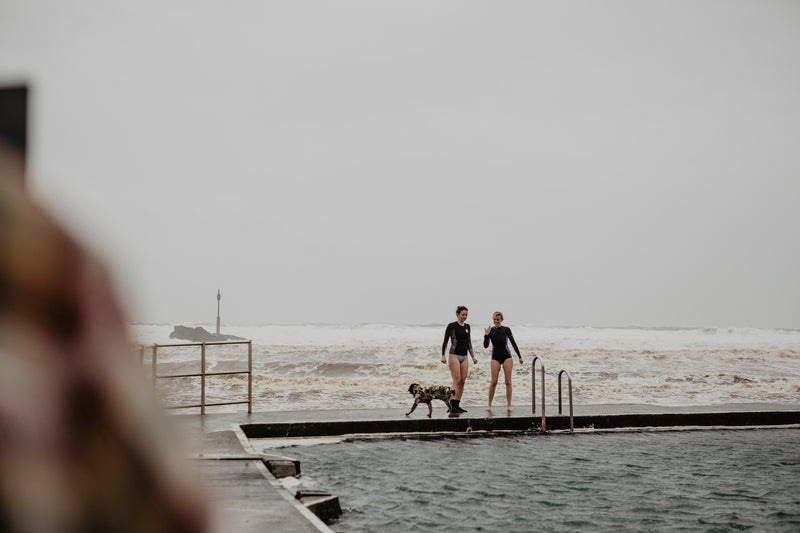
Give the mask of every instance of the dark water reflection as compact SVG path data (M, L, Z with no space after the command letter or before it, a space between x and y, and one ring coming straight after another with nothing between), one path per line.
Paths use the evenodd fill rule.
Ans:
M301 459L304 477L339 496L345 515L331 527L338 532L396 532L413 530L462 531L739 531L800 531L800 429L760 429L756 430L617 433L422 440L414 439L359 441L284 449L281 453Z

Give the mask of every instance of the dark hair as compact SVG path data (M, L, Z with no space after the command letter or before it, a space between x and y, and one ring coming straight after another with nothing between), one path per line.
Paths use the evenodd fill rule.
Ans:
M468 308L465 306L458 306L456 312L457 315L461 313L460 312L464 311L468 311Z

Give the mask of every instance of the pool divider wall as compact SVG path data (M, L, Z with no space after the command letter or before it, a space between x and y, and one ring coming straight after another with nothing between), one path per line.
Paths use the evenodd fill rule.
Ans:
M475 418L465 419L459 418L433 419L381 420L309 422L299 423L267 423L245 424L240 427L248 438L270 438L281 437L285 438L313 436L338 436L350 434L391 433L461 432L501 430L538 430L539 418L518 417L505 419L493 418Z
M299 490L294 493L294 498L324 522L328 524L342 514L340 502L338 497L327 492L321 491ZM301 472L301 462L293 458L270 454L262 454L261 459L269 472L277 479L289 477L299 477Z
M575 427L592 427L596 429L637 428L652 427L709 427L766 426L774 426L800 424L800 411L751 411L749 412L727 412L640 414L599 415L575 417ZM551 428L551 419L547 418L548 428ZM561 417L561 426L565 417Z
M275 478L279 479L287 477L298 477L301 472L301 466L300 461L287 457L272 455L268 454L264 454L261 458L268 470Z
M326 492L318 491L297 491L294 497L298 500L307 508L327 524L331 523L335 519L342 515L341 505L338 497Z
M242 424L241 428L247 438L281 438L338 436L356 434L428 433L437 432L508 431L539 431L541 422L541 417L475 418L459 418L440 419L412 419L345 421L262 423ZM713 412L645 414L587 415L574 417L574 428L614 429L629 428L697 426L702 427L727 426L766 426L800 424L800 411L752 411L748 412ZM569 430L569 416L553 416L546 419L547 430Z

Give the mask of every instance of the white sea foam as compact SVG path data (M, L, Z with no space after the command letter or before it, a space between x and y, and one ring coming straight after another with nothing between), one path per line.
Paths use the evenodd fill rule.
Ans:
M736 402L800 402L800 331L739 328L674 329L610 328L551 328L511 325L526 362L514 365L514 403L529 403L531 394L530 364L534 354L544 358L547 372L546 385L548 402L556 402L556 374L563 369L568 370L573 380L575 403L645 403L661 405L714 404ZM408 383L450 384L449 369L439 361L444 325L308 325L226 326L224 332L253 340L253 386L256 410L383 407L405 407L409 402ZM473 340L479 363L472 367L462 404L476 407L485 403L490 373L490 350L485 350L476 324ZM199 371L199 352L196 348L158 348L159 374ZM207 346L206 361L208 371L232 371L246 368L247 346ZM221 400L246 393L247 379L242 374L207 379L207 396ZM168 403L197 403L198 386L189 379L160 381L159 388ZM136 343L176 343L168 338L173 326L136 324L132 329ZM497 392L501 401L505 390L501 382Z
M519 341L542 348L557 346L562 349L673 349L683 347L692 349L707 348L797 349L800 344L800 330L741 328L635 328L545 327L523 325L512 325L515 336ZM444 324L417 325L363 324L348 325L326 324L291 324L287 325L236 326L224 327L222 332L251 339L254 343L273 346L393 346L436 346L441 344ZM137 324L132 326L134 341L141 343L167 343L176 342L168 337L174 327L170 325ZM474 344L480 342L483 325L473 324ZM212 326L204 325L210 331Z

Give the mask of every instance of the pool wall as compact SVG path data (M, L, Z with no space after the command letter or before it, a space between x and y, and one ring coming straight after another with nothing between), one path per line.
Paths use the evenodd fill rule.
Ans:
M499 431L541 431L542 417L538 416L518 417L498 417L423 418L419 419L401 418L382 420L332 420L295 422L251 423L240 425L247 438L283 438L337 436L353 434L370 434ZM658 413L582 415L573 417L574 429L586 428L601 429L662 427L702 427L775 426L800 424L800 411L732 411L724 412ZM547 431L570 430L570 416L549 416L544 420Z

